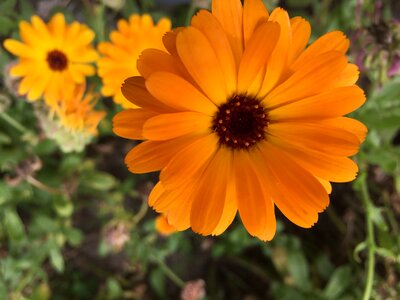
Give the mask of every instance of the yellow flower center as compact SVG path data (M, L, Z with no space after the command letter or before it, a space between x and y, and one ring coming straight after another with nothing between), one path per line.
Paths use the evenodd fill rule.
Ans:
M53 50L47 53L47 62L51 70L52 69L54 71L58 71L60 72L66 69L68 65L68 60L66 55L62 52L58 50Z
M260 141L266 139L265 130L268 125L268 116L266 110L259 100L253 97L242 95L234 95L224 104L219 107L219 110L215 116L213 122L212 130L218 134L220 144L237 150L250 148Z

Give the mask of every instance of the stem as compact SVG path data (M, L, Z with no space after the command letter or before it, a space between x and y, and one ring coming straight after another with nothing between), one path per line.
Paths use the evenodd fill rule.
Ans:
M372 210L373 206L371 198L368 190L367 181L367 176L363 176L361 179L361 196L365 210L366 216L367 246L368 250L367 259L367 275L365 287L364 289L363 300L369 300L371 297L372 289L374 280L375 258L375 250L376 246L375 241L373 224L372 217Z
M185 286L185 282L177 275L176 274L165 262L154 255L152 255L153 260L156 262L168 278L175 283L178 287L182 288Z
M134 216L133 221L133 222L135 225L139 223L143 218L146 214L148 209L148 205L146 200L145 199L141 199L143 200L139 210L137 214Z
M63 191L59 189L53 188L46 185L40 181L31 176L28 176L26 179L28 183L29 183L37 188L45 191L52 194L63 194Z
M22 133L26 133L28 130L20 123L12 117L5 112L2 112L0 115L0 117L10 125Z

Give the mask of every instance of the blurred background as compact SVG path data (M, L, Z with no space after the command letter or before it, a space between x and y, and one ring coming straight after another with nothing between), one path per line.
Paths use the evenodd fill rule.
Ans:
M235 221L223 235L216 237L203 237L188 231L169 234L158 231L155 226L156 215L147 205L147 196L159 174L136 175L129 173L123 161L125 155L135 143L113 135L111 119L122 108L107 97L100 97L97 107L108 113L99 125L99 134L81 151L70 151L60 148L59 142L64 136L57 138L45 131L35 108L17 93L18 82L8 74L16 58L0 46L0 299L64 300L69 299L242 299L281 299L285 300L362 299L366 289L371 288L371 299L400 299L400 4L399 0L289 0L285 1L265 0L270 11L278 5L288 10L290 16L303 16L312 24L312 40L335 29L345 32L351 41L349 59L357 64L362 72L359 83L366 91L367 103L353 115L369 127L368 137L356 159L361 168L360 177L353 183L334 185L330 205L312 229L303 229L295 226L277 211L278 229L273 242L264 243L248 235L239 220ZM134 14L149 13L155 21L163 17L170 18L174 27L187 25L196 10L210 7L210 1L168 0L52 0L46 1L0 0L0 42L9 37L19 39L18 23L36 14L47 21L55 12L62 12L68 21L77 20L88 25L96 34L94 44L109 40L109 33L115 29L118 20ZM96 75L87 79L97 93L101 90L101 81Z

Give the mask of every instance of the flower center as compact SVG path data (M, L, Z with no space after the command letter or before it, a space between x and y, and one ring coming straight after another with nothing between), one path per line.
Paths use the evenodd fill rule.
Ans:
M68 60L65 54L62 52L58 50L53 50L49 52L48 51L47 58L48 59L46 59L49 66L53 71L62 71L66 69L68 64Z
M242 95L234 95L224 104L220 106L218 111L214 118L212 128L219 136L219 141L221 145L224 145L237 150L250 148L260 141L265 139L265 130L268 125L268 116L266 110L260 102L259 100L253 97Z

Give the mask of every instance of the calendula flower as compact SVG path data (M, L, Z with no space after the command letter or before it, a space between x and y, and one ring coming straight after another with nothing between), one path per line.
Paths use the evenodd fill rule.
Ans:
M164 236L167 236L177 231L176 230L176 229L168 223L167 217L163 215L158 215L155 221L155 225L156 231L160 234Z
M10 75L17 77L22 77L18 91L20 94L27 95L27 100L34 101L43 96L49 106L54 106L58 100L70 97L78 84L83 84L86 76L94 75L95 71L93 66L89 64L97 59L98 55L96 51L89 45L94 38L94 32L85 25L75 22L71 23L70 25L66 24L64 16L59 12L53 16L48 24L45 24L41 18L37 16L32 16L31 23L22 20L19 25L22 42L12 39L6 39L4 42L4 47L13 54L19 57L19 63L10 69Z
M97 135L97 126L106 114L105 111L94 110L94 107L98 100L98 95L94 93L90 90L85 93L86 85L83 84L76 87L73 94L70 98L63 99L57 103L57 105L50 109L48 107L38 106L36 110L38 117L47 136L56 141L64 152L78 151L82 151L86 145L90 142L93 137Z
M166 215L169 223L178 230L192 229L203 235L220 235L231 223L238 211L245 227L250 234L264 240L272 240L276 230L275 205L289 220L306 229L316 223L318 216L329 204L330 182L346 182L354 179L358 170L357 165L348 157L356 153L366 134L367 128L356 120L342 116L356 110L366 100L363 91L355 85L359 72L355 65L348 63L345 53L350 43L343 33L336 31L326 34L307 47L310 35L310 24L301 17L290 18L285 10L277 8L270 15L260 0L245 0L243 6L240 0L213 0L211 13L203 9L192 18L191 25L168 33L162 38L168 52L152 49L144 51L137 64L142 76L127 79L121 89L128 100L141 108L122 111L114 117L114 132L124 138L145 140L127 154L125 161L130 171L138 174L160 170L160 180L149 195L149 204L158 212Z
M99 99L98 95L89 90L84 96L85 88L85 84L78 86L75 90L75 94L69 99L65 99L58 104L55 108L55 111L61 123L64 127L72 132L81 133L87 135L97 135L97 127L102 118L106 115L105 111L97 111L93 109Z
M142 15L144 16L133 15L129 18L129 22L122 19L117 22L118 30L111 32L110 37L111 42L104 42L99 44L98 49L100 53L104 55L98 62L98 72L103 81L102 94L105 96L112 96L115 102L126 108L135 106L125 99L121 92L121 86L125 79L129 77L139 75L136 64L138 58L141 52L147 48L152 48L165 50L162 40L162 36L171 29L171 23L169 19L163 18L155 25L150 15Z

